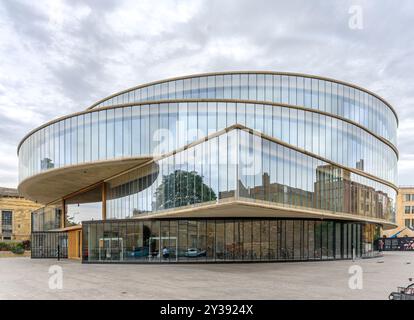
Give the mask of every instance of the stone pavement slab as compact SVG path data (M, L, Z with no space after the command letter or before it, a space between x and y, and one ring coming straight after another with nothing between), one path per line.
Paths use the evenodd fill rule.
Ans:
M76 261L66 260L57 261L52 259L4 258L0 259L0 299L388 299L388 295L399 286L407 285L409 276L414 278L414 252L385 252L384 257L351 261L300 262L284 263L210 264L171 264L167 265L117 264L106 265L98 264L82 264ZM49 289L49 267L53 265L62 266L63 276L62 289ZM349 268L354 265L361 266L363 288L352 290L348 284L350 277Z

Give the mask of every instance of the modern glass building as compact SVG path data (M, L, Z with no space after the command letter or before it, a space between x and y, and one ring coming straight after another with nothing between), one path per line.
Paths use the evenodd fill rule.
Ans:
M301 74L270 72L223 72L188 76L145 84L107 97L83 111L51 121L29 133L19 144L19 192L26 197L44 203L45 207L33 213L33 233L37 252L47 245L49 234L67 232L68 236L62 236L61 247L68 247L68 256L81 258L83 262L203 262L343 259L375 254L375 241L382 229L395 228L395 206L398 151L396 145L397 116L392 106L379 96L363 88L336 80Z

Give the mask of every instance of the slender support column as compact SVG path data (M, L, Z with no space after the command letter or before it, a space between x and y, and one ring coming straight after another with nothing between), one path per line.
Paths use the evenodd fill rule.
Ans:
M105 181L102 185L102 220L106 220L106 193L107 191L106 184Z
M62 199L62 210L60 225L61 228L65 228L66 214L65 199Z

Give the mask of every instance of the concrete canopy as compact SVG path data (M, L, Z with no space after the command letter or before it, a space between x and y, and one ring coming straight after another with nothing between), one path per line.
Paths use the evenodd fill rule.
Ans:
M229 198L216 201L167 210L159 213L140 214L136 219L161 218L252 218L262 218L317 219L341 220L365 223L373 223L380 224L385 230L395 228L396 224L390 221L381 219L323 210L315 210L292 206L283 206L263 201L254 201L244 198L237 199L233 198Z
M98 161L85 164L69 166L55 169L51 169L33 176L21 182L18 188L20 194L27 198L40 203L46 204L64 197L81 189L100 182L110 177L127 170L140 165L151 160L151 157L143 157L141 158L127 158L105 161Z

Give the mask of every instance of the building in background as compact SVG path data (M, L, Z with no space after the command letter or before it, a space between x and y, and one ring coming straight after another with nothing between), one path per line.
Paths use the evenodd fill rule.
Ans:
M268 72L221 72L175 78L146 84L117 93L99 101L84 111L53 120L30 132L18 145L19 165L19 191L25 196L46 205L33 214L34 228L32 246L34 257L46 257L45 248L67 248L68 256L81 257L83 262L203 262L315 260L346 259L376 254L375 240L381 236L381 229L395 228L396 183L398 152L396 146L397 116L392 106L379 96L365 89L341 81L303 74Z
M29 240L31 233L31 213L42 206L21 196L20 196L17 190L12 188L6 188L0 187L0 240Z
M398 227L394 229L388 230L384 230L384 235L388 237L414 237L414 186L400 186L397 197L396 224L397 222Z

